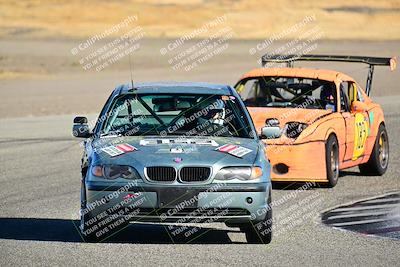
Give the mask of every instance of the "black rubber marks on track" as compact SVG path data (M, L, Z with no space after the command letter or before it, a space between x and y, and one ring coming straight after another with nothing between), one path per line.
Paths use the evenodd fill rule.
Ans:
M374 235L398 239L400 239L400 192L398 193L393 193L383 196L371 199L355 202L355 203L335 208L322 214L322 222L330 226L369 235Z

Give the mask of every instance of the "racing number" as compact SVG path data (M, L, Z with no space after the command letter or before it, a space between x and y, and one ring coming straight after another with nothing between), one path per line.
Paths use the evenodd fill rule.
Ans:
M356 113L355 116L355 124L354 147L352 160L356 160L358 158L363 155L365 148L366 141L368 136L368 126L369 128L368 122L362 113Z

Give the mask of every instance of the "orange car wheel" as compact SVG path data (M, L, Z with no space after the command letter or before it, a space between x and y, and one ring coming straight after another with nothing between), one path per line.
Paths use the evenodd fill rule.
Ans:
M389 160L389 142L387 132L385 127L382 123L379 128L378 132L372 152L369 159L367 163L359 165L360 173L367 175L383 175L386 171L388 166Z
M334 187L337 183L339 176L339 147L337 139L334 135L330 135L326 143L326 169L328 181L328 186L330 187Z

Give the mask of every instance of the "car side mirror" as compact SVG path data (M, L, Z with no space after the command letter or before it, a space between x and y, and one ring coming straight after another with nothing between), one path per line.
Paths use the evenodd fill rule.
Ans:
M353 101L351 105L351 109L352 113L366 112L368 109L367 105L363 102L359 101Z
M88 121L86 117L81 117L79 116L74 118L74 123L72 131L73 136L80 138L88 138L92 135L90 131L90 129L87 123Z
M281 136L282 132L280 128L281 127L275 126L266 126L261 129L261 133L260 138L263 139L273 139L278 138Z

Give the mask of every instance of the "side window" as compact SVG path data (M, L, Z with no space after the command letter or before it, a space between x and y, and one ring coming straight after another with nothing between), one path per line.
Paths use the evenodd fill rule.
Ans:
M347 82L342 82L340 85L340 99L341 111L344 112L349 112L350 110L350 105L348 93L349 91L349 83Z
M363 102L364 102L364 98L359 88L357 88L357 100Z
M258 93L259 86L258 79L252 79L246 81L240 85L239 86L239 87L235 89L238 90L239 94L241 95L242 99L246 99L255 98L257 93Z
M353 101L358 100L358 91L355 83L351 82L348 82L348 88L349 104L351 105Z

